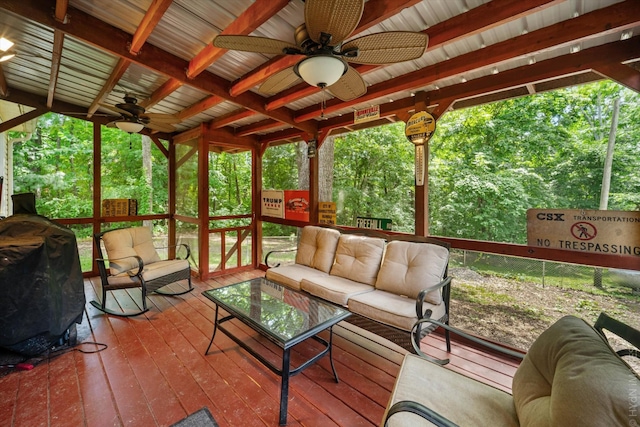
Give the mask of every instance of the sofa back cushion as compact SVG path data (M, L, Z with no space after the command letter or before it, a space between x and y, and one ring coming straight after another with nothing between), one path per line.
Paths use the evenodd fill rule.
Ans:
M640 379L612 349L601 335L583 320L573 316L565 316L540 335L532 345L513 378L512 390L517 413L522 426L593 426L638 425L640 421L640 413L637 409L637 400L640 395Z
M341 235L338 242L334 264L331 270L330 274L373 286L375 283L382 259L385 243L385 239L364 236L350 235Z
M149 227L137 227L115 230L105 233L102 237L109 261L110 270L112 275L118 274L122 272L130 270L138 266L138 260L133 256L139 256L145 264L161 261L153 245L152 235ZM118 259L115 261L110 261L113 259Z
M435 244L400 241L392 241L387 244L386 252L375 284L376 289L387 291L399 295L403 295L415 299L422 290L435 285L442 281L448 264L449 256L449 249ZM440 304L442 300L441 290L435 290L426 295L425 300L433 304Z
M298 244L295 262L327 273L329 272L333 264L336 248L340 234L338 230L314 226L305 226L302 231L300 239Z

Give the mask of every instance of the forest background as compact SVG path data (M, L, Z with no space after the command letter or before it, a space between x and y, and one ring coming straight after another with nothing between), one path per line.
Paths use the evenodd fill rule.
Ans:
M599 209L604 162L616 98L620 103L608 205L609 210L640 210L640 95L609 81L594 83L445 113L438 121L436 132L429 144L429 234L434 235L526 244L526 210L530 208ZM339 225L355 225L357 216L390 218L396 231L414 232L414 147L405 139L403 122L328 138L320 150L320 201L336 201ZM89 122L50 113L39 118L37 129L30 139L14 146L14 192L36 192L39 213L51 218L92 217L92 126ZM167 203L167 160L148 138L103 127L102 162L102 198L133 198L138 200L139 213L166 213ZM210 216L251 213L251 157L248 152L234 155L210 153ZM266 149L263 160L263 189L308 189L308 163L305 143L276 146ZM179 169L178 212L197 217L197 188L194 162ZM265 235L282 235L287 229L275 224L265 226ZM24 137L14 133L10 138Z

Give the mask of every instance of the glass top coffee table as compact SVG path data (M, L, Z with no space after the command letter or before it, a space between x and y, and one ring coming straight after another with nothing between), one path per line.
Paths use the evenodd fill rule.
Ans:
M346 309L306 294L289 289L277 283L261 278L251 280L203 292L203 295L216 304L214 328L211 340L204 355L208 354L218 328L272 371L281 377L281 388L279 421L282 426L287 422L288 387L290 377L299 373L328 353L336 383L338 378L332 359L332 326L351 315ZM278 368L222 325L233 318L239 320L283 349L282 366ZM325 345L321 351L294 369L290 367L290 348L310 338ZM322 338L316 334L329 329L329 341ZM219 318L219 308L229 312L228 316Z

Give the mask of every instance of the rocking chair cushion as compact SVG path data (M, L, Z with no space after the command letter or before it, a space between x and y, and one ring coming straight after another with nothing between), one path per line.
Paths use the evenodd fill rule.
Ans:
M167 276L176 272L184 270L189 268L188 260L183 260L177 259L175 260L168 260L156 262L151 264L145 265L142 276L145 281L149 282L158 278ZM139 282L139 281L135 275L131 276L126 271L115 275L109 276L107 280L110 287L129 285ZM138 268L134 268L131 272L135 273Z
M154 247L151 232L148 227L135 227L124 229L114 230L104 234L102 237L109 261L110 270L112 275L116 275L137 268L138 262L136 256L140 257L145 265L160 261L160 258Z

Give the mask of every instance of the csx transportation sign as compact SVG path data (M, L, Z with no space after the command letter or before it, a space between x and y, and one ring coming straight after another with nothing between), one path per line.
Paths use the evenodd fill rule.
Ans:
M533 246L604 254L633 256L640 257L640 211L571 210L541 209L528 209L527 214L527 237L529 246Z

